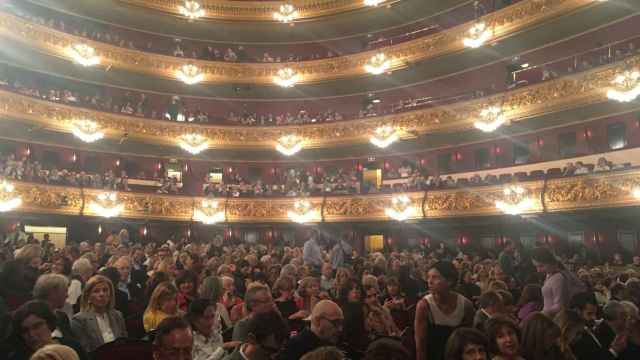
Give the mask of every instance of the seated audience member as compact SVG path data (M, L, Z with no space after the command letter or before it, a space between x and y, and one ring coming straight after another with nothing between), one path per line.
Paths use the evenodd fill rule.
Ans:
M81 360L77 352L72 348L68 346L56 344L49 344L41 348L37 351L31 356L30 360Z
M497 316L489 319L486 323L485 329L489 342L489 350L492 355L492 360L524 360L520 355L520 331L516 324L510 318L503 316Z
M528 318L528 316L535 312L541 311L543 307L543 302L542 291L540 286L535 284L527 284L523 289L519 300L517 305L518 309L517 318L521 323Z
M607 161L605 157L601 157L599 158L598 158L597 162L594 168L594 172L602 172L609 171L613 169L613 166Z
M114 267L108 267L102 269L98 274L107 277L111 281L114 286L115 296L115 309L119 311L126 320L128 313L128 309L129 303L127 293L121 290L118 286L120 280L120 276L118 270Z
M463 327L455 330L447 340L444 360L488 360L488 341L483 333L473 328Z
M153 346L153 356L154 360L193 360L193 334L188 322L178 317L167 317L160 322L156 329Z
M547 316L540 311L531 315L524 323L522 327L521 346L522 351L521 353L524 358L528 360L572 360L572 355L562 350L559 344L560 334L560 328Z
M335 347L325 346L327 347L322 347L308 353L303 356L301 360L345 360L345 354L341 351Z
M623 351L627 344L622 341L612 344L610 349L604 348L594 335L592 330L576 310L568 310L563 312L559 319L559 326L561 330L561 344L563 348L570 349L577 360L586 360L595 359L609 360L616 359L618 354Z
M226 360L267 360L272 359L279 353L288 334L288 330L285 322L277 311L270 311L256 314L250 318L247 328L248 334L245 341L241 345L236 348L234 352L224 358ZM282 357L281 355L280 359L298 359L301 357Z
M222 335L216 325L217 317L215 304L206 299L195 299L189 306L188 312L185 317L192 329L194 342L193 345L193 360L215 360L220 359L225 356L225 351L223 345L223 340Z
M476 312L473 323L473 327L479 330L483 331L485 328L485 324L488 320L497 315L502 313L504 305L502 297L495 291L487 291L480 296L478 303L479 308Z
M176 279L175 281L178 292L177 295L177 304L180 311L186 312L190 303L197 297L197 278L195 274L188 270L183 272Z
M408 360L412 358L410 354L400 341L390 338L382 338L372 342L367 348L364 356L364 360Z
M56 324L53 335L55 337L60 337L73 338L73 334L71 328L70 321L67 315L63 310L66 302L69 284L69 280L65 276L57 274L47 274L39 277L34 287L33 291L34 299L46 303L54 314L56 318Z
M603 315L603 319L596 327L594 332L598 341L604 349L612 349L614 350L620 346L619 343L626 343L627 339L629 314L623 302L611 300L604 307L602 311Z
M216 304L216 314L219 319L217 325L222 329L231 328L233 325L230 319L229 314L225 306L221 303L222 297L224 291L221 278L215 276L208 276L202 280L202 284L198 289L200 299L206 299Z
M167 281L159 284L153 292L143 316L144 329L148 332L155 330L162 320L169 317L179 316L176 297L177 295L177 290L173 284Z
M127 331L124 320L121 313L115 309L115 293L113 285L109 279L100 275L96 275L89 279L83 291L81 301L80 312L74 315L71 324L73 332L84 348L88 353L92 352L102 345L113 341L119 338L127 337Z
M233 332L233 341L240 341L242 342L246 340L248 333L248 328L251 318L257 314L267 312L273 311L277 309L273 300L270 289L264 285L256 283L251 283L248 288L245 297L245 303L246 307L249 312L249 315L235 324Z
M577 162L576 163L576 168L574 172L574 175L582 175L590 173L590 169L580 161L579 161Z

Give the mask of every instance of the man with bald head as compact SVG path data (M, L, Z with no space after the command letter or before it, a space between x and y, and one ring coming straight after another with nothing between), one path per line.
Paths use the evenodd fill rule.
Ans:
M301 332L290 340L285 348L280 355L279 359L284 360L290 360L299 359L307 353L324 346L335 346L339 340L343 327L344 316L342 311L338 305L334 302L329 300L322 300L313 307L311 317L311 324L310 329L306 329Z

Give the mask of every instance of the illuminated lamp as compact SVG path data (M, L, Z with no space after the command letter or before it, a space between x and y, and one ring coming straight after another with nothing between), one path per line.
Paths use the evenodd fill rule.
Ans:
M280 22L284 23L288 23L294 20L298 17L298 13L294 6L290 4L283 4L279 7L279 11L274 12L273 15L274 19Z
M196 66L192 64L185 64L179 68L176 72L176 77L185 84L190 85L196 84L204 80L205 76L203 72Z
M283 155L290 156L294 155L302 149L304 144L304 140L296 135L291 134L291 135L282 136L278 141L276 145L276 150L283 154Z
M293 209L287 211L287 216L293 221L297 223L302 224L309 222L317 218L317 215L309 201L305 199L299 199L295 200Z
M84 44L76 44L69 46L66 50L67 54L72 58L74 62L86 67L94 66L100 64L101 58L96 55L96 50L92 47L88 45Z
M406 220L415 214L415 208L412 203L411 199L405 194L399 194L393 196L391 202L391 206L384 209L386 215L396 220L401 222Z
M184 134L178 138L178 145L184 150L194 155L199 153L207 149L209 145L207 138L199 134L191 133L189 134Z
M89 209L98 215L104 217L109 218L117 216L124 210L124 205L117 202L117 194L114 192L105 192L99 194L96 199L89 204Z
M379 127L375 129L374 134L370 137L370 142L376 146L381 148L385 148L387 147L399 139L399 135L396 129L389 125L385 125Z
M518 185L508 185L503 190L503 200L495 200L495 206L504 213L510 215L519 215L533 207L533 199L529 196L524 188Z
M93 121L89 120L76 120L71 123L71 130L74 136L87 143L91 143L104 138L104 132L100 131L100 129L97 123Z
M225 219L225 211L219 208L219 204L218 201L207 199L203 199L200 207L195 209L194 210L194 220L199 221L207 225L209 225L224 221Z
M464 45L471 48L477 48L483 45L487 41L491 38L491 31L484 22L480 22L475 24L470 28L468 36L463 39Z
M612 82L613 88L608 90L607 95L608 98L619 102L630 102L636 99L640 94L640 72L636 70L632 71L625 71L622 73L617 75Z
M300 75L292 68L287 67L278 70L276 74L273 78L273 82L277 85L286 88L293 87L300 79Z
M506 121L503 111L501 107L495 106L489 106L481 110L480 114L480 118L474 122L474 126L478 129L484 132L492 132L504 124Z
M189 19L190 21L195 20L204 16L205 12L199 3L195 1L190 1L188 0L184 2L184 5L178 5L178 9L181 14Z
M14 193L15 189L14 185L6 181L2 181L0 184L0 212L6 212L14 210L22 204L22 200L20 196L19 196Z
M364 66L364 69L368 72L372 74L377 75L381 74L385 72L390 68L391 64L391 59L388 59L384 53L378 53L370 58Z

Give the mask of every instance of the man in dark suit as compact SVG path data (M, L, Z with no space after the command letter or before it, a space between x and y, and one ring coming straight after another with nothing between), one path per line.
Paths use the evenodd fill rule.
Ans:
M68 291L69 281L65 276L58 274L47 274L39 277L37 280L33 290L34 299L39 300L47 304L56 317L56 328L53 332L52 337L72 339L74 338L71 328L70 321L66 313L62 311L66 301Z
M153 346L153 358L156 360L192 360L193 346L193 334L189 324L181 318L177 317L169 317L160 322L157 328Z
M278 312L274 311L256 314L249 320L248 327L248 335L246 341L236 348L234 352L224 358L223 360L268 360L278 353L288 334L287 325Z
M603 309L603 320L597 325L594 333L602 348L608 349L616 358L620 352L626 348L627 342L627 325L629 318L626 307L619 301L612 300L607 303Z

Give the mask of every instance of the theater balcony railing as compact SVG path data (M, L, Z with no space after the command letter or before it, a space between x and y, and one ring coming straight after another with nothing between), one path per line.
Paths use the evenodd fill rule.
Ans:
M71 60L68 49L75 44L85 44L95 49L96 56L101 59L99 66L118 68L168 79L177 79L177 72L186 64L195 65L203 76L200 83L247 83L259 85L273 85L275 76L284 68L292 68L299 77L298 84L319 82L368 75L365 66L375 55L382 52L391 61L386 72L404 68L419 61L461 51L465 48L463 41L470 29L476 23L466 23L436 34L379 49L333 58L309 61L285 63L242 63L206 61L174 57L143 52L102 43L66 33L38 24L30 22L9 13L2 12L0 19L0 36L26 45L44 53ZM596 0L525 0L487 15L479 19L491 29L492 35L489 43L508 37L530 27L589 5L596 4Z
M517 183L529 199L528 205L520 214L524 215L585 210L596 208L613 208L640 205L640 199L634 195L640 188L640 170L633 169L621 171ZM501 186L479 186L479 187L407 193L407 206L413 208L406 220L414 220L477 216L496 216L504 214L496 202L505 200L505 188ZM100 190L53 186L21 182L12 182L15 187L13 194L21 197L22 205L12 211L20 213L38 213L91 216L99 216L90 204L98 200ZM374 195L313 197L306 199L315 215L308 222L379 221L394 221L385 210L392 207L393 195L389 194ZM194 221L194 214L204 198L125 192L117 193L117 200L122 207L118 217L140 219L183 221ZM297 198L252 198L248 199L220 198L209 200L218 201L218 208L223 214L218 221L236 223L257 223L290 222L288 212L293 209Z
M608 101L607 92L616 76L626 70L640 66L640 56L634 56L618 62L573 75L567 76L483 98L430 108L357 120L308 125L259 127L220 126L196 125L140 118L85 109L37 99L0 89L0 118L40 124L49 129L71 133L74 122L81 119L91 120L109 137L119 138L126 133L130 139L164 145L177 146L176 139L188 134L197 133L207 140L210 148L251 149L272 149L282 136L294 134L303 140L305 149L327 147L369 142L376 130L382 126L389 126L397 130L400 137L406 139L429 133L461 131L472 129L482 110L490 106L501 106L506 123L513 123L537 116Z

